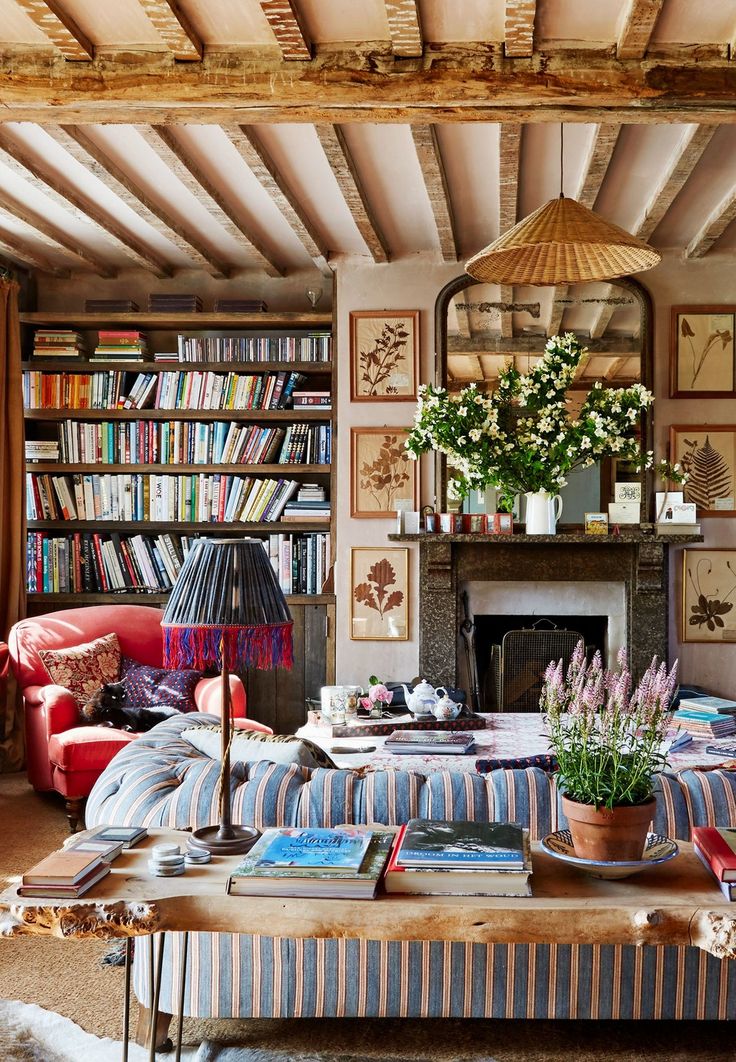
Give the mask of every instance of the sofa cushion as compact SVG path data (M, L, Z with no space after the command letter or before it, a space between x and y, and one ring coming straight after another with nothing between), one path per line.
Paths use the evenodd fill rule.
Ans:
M258 731L234 730L230 753L231 761L245 762L263 760L280 764L297 764L308 767L336 767L326 752L310 741L290 735L276 735ZM181 731L182 738L190 742L195 749L213 759L220 760L222 731L220 726L201 725Z
M104 684L117 681L120 675L121 655L117 634L111 633L93 641L61 649L43 649L38 652L52 681L70 691L81 708L93 696Z
M136 739L138 735L107 727L87 726L73 728L52 736L49 742L49 757L52 764L61 769L70 772L96 770L101 772L119 751Z
M126 706L133 708L146 708L173 707L184 713L196 711L195 690L203 675L203 671L184 669L173 670L153 667L139 663L128 657L123 657L121 667L121 680L124 684L126 695Z

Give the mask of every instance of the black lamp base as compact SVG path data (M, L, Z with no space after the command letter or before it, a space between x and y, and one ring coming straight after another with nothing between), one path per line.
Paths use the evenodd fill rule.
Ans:
M243 854L250 850L261 835L258 829L247 826L231 826L226 829L232 837L220 837L221 828L218 824L199 829L193 832L190 837L188 843L191 848L198 850L205 850L214 855L224 855Z

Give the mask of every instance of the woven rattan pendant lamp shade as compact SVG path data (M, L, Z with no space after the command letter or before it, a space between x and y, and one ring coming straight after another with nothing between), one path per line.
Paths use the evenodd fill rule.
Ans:
M538 209L469 260L465 267L467 273L480 282L514 285L550 285L610 279L652 268L660 261L660 255L650 246L619 227L606 221L576 201L561 195Z

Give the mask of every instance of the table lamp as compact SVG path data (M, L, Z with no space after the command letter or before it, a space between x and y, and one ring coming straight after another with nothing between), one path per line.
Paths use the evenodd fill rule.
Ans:
M233 826L231 820L230 773L230 747L232 738L230 672L244 668L271 669L292 666L292 618L267 554L260 539L242 538L238 539L201 539L193 544L180 571L163 615L164 665L168 668L218 669L222 680L222 743L220 785L219 824L194 831L190 843L214 854L231 854L248 851L260 833L252 827Z

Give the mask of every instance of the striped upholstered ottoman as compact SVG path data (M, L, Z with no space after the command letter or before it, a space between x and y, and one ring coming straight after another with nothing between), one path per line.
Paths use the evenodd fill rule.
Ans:
M718 960L696 948L571 945L466 945L462 943L299 940L261 936L193 934L190 943L185 1014L200 1016L240 1017L387 1016L554 1018L736 1018L736 963ZM362 777L348 770L312 769L261 761L233 764L233 820L259 827L291 825L329 826L347 822L401 824L411 817L513 819L528 825L535 840L562 826L553 779L538 768L493 771L484 776L448 771L425 776L410 771L377 771ZM180 732L197 722L211 722L210 716L190 716L161 724L119 753L96 782L87 806L87 826L106 823L195 828L217 819L216 786L220 763L195 749ZM688 771L661 777L655 824L657 831L687 841L692 825L736 825L736 773ZM176 1009L181 953L181 937L169 933L160 1008L171 1013ZM151 1006L148 974L149 938L140 938L136 946L135 991L141 1003Z

